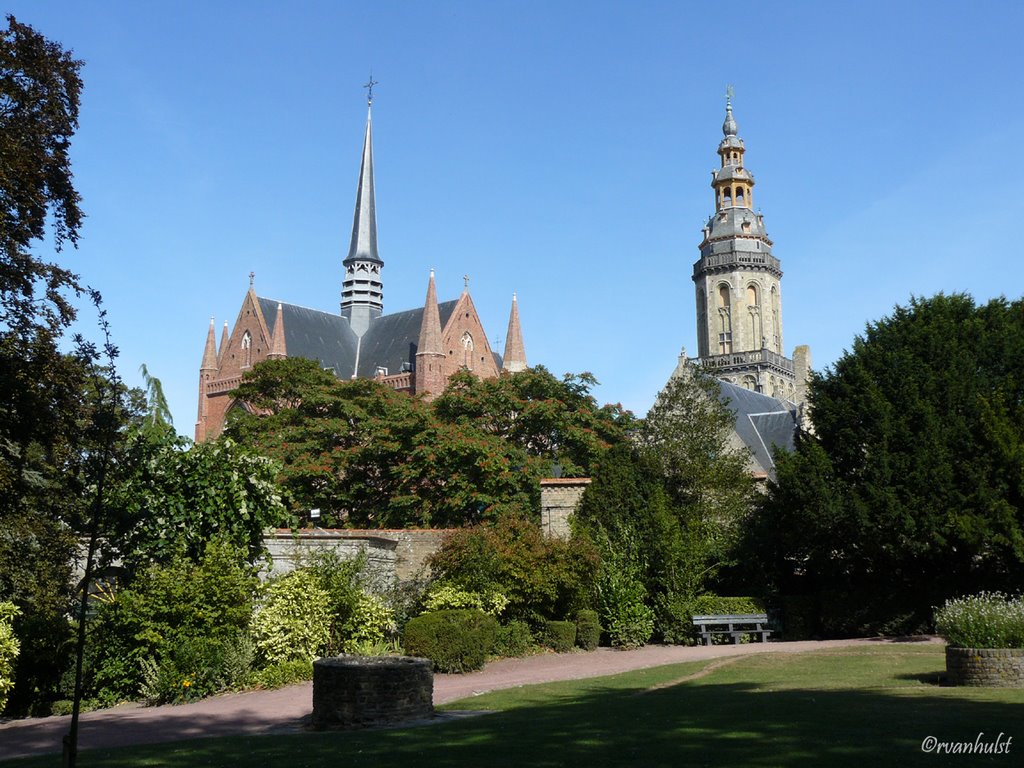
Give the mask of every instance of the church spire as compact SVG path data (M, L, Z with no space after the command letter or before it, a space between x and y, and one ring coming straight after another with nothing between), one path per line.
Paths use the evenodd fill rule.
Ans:
M528 367L525 352L520 323L516 293L513 293L512 304L506 337L506 341L503 359L503 370L513 373L524 370Z
M434 271L431 269L429 279L416 354L415 373L415 392L430 397L438 395L443 391L445 381L444 368L445 356L443 348L441 325L435 285Z
M368 110L357 190L349 252L343 263L345 271L341 297L341 314L349 320L350 326L357 336L362 336L373 321L381 315L383 310L383 288L381 280L382 259L378 256L372 142L372 90L368 100ZM375 84L371 77L370 85Z

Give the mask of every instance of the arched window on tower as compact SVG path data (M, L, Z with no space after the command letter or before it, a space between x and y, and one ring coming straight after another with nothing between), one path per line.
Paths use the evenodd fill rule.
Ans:
M763 334L763 326L760 308L760 293L757 285L752 283L747 285L747 301L749 321L749 341L747 349L754 350L761 349L766 346Z
M732 205L732 193L730 187L726 186L727 187L723 187L723 206L727 207Z
M242 363L243 367L251 367L252 363L252 353L251 349L252 345L252 337L249 331L245 331L241 340L242 356Z
M708 349L710 329L708 326L707 309L705 292L702 288L698 288L697 292L698 346L698 357L704 357L708 355Z
M771 292L772 316L772 325L774 349L778 354L782 354L782 348L780 310L780 303L778 291L776 287L772 285Z
M737 206L741 206L744 205L744 188L741 186L737 186L734 193Z
M718 288L719 337L719 354L728 354L732 352L732 332L731 321L730 290L728 284L720 284Z

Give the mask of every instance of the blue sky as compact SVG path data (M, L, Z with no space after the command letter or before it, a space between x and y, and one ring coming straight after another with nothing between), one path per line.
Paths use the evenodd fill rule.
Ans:
M160 2L8 0L7 10L85 60L81 127L72 147L76 179L88 215L79 248L61 258L104 294L126 380L137 384L140 362L163 381L179 432L193 433L198 369L209 318L234 323L252 269L260 295L336 311L350 231L370 69L375 79L374 138L380 254L384 261L385 312L422 305L429 268L436 269L440 299L457 297L465 273L490 338L504 338L512 291L518 295L528 358L558 373L592 371L601 382L597 396L644 413L674 366L680 348L696 349L692 272L703 222L713 209L710 170L717 165L726 83L735 85L735 113L757 183L754 196L783 265L784 345L810 344L816 369L831 365L864 327L913 295L966 290L979 300L1024 294L1017 230L1024 219L1024 194L1016 177L1024 114L1020 96L1022 4L1014 2L759 3L609 2Z

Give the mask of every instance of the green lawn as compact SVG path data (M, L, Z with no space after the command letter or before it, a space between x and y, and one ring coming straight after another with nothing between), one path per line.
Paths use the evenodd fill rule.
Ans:
M707 662L683 664L595 679L533 686L488 694L448 705L445 710L495 710L487 714L425 727L386 731L214 739L106 752L83 752L81 766L280 766L284 768L369 766L582 766L590 768L601 766L832 766L921 765L1024 764L1024 690L947 689L934 684L945 667L941 645L881 644L873 646L798 654L756 655L731 661L698 678L677 682L707 666ZM927 735L943 741L974 741L980 731L993 738L1001 732L1014 738L1009 755L978 757L923 754L919 745ZM15 768L58 764L59 757L4 763Z

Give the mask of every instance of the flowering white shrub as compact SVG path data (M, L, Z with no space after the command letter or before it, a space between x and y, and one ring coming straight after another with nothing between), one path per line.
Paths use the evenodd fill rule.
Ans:
M999 592L982 592L975 595L948 600L935 614L936 631L952 646L967 648L1024 648L1024 596L1009 597Z

